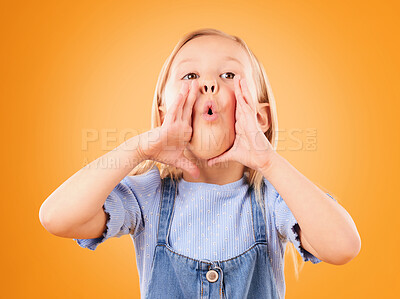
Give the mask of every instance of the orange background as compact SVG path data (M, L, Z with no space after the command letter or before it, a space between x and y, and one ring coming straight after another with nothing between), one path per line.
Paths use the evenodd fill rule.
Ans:
M79 247L73 240L52 235L41 226L38 216L40 205L61 184L84 165L120 144L119 133L128 128L139 133L149 130L151 105L157 77L163 63L180 37L191 30L207 27L216 28L243 38L265 66L276 100L281 139L287 139L289 130L298 129L297 138L306 141L305 130L314 127L318 133L316 150L290 149L290 140L281 141L279 153L310 179L326 189L337 198L354 219L362 240L362 250L354 260L343 266L305 263L299 281L295 281L292 260L286 257L286 298L391 298L400 291L398 282L399 208L397 188L399 184L399 40L399 4L394 1L211 1L192 1L9 1L0 5L1 41L2 170L2 275L2 293L5 298L128 298L139 298L139 283L133 244L129 236L110 239L93 251ZM83 149L82 132L86 129L99 131L99 138ZM106 131L110 139L105 144L102 135Z

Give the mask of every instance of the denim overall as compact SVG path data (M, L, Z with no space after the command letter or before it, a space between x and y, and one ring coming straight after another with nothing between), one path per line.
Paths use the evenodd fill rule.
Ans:
M267 250L266 229L264 218L261 210L255 199L254 189L250 187L253 225L255 243L244 252L237 256L221 261L198 260L183 255L175 251L168 243L168 239L177 189L171 178L167 177L162 180L161 194L162 198L160 206L159 222L157 234L157 242L152 263L149 283L146 290L145 298L238 298L254 298L258 299L265 298L279 298ZM262 185L262 195L264 191L264 185Z

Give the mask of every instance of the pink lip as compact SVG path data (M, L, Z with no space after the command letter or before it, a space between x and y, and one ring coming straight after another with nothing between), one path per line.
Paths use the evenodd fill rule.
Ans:
M209 108L211 108L213 112L214 113L218 112L217 111L214 101L209 100L205 102L204 105L203 109L203 113L207 113Z
M208 114L208 113L204 113L201 115L204 120L211 122L216 120L217 118L218 120L219 115L218 117L218 113L214 113L211 115Z
M216 106L214 101L210 100L208 100L204 103L203 110L201 116L203 119L209 122L211 122L217 120L219 116L217 112ZM214 114L210 115L208 113L210 107L213 113Z

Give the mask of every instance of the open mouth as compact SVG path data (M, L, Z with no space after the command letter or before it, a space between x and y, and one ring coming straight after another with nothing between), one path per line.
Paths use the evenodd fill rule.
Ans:
M214 102L209 100L210 101L205 102L203 111L202 118L207 121L213 121L217 119L218 118L218 114L216 110L216 106L215 106Z
M204 113L210 114L210 115L217 112L216 110L216 106L214 102L214 101L209 100L204 103L203 112Z

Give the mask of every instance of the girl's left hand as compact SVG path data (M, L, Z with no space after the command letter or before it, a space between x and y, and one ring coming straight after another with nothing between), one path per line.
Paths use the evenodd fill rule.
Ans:
M211 166L217 163L229 161L231 160L239 162L244 165L255 170L260 171L269 165L270 156L274 151L271 144L268 140L259 126L257 118L257 109L256 104L252 98L245 80L240 78L239 76L235 76L233 80L234 80L236 103L236 120L235 127L236 135L234 143L230 149L218 156L208 160L208 166Z

